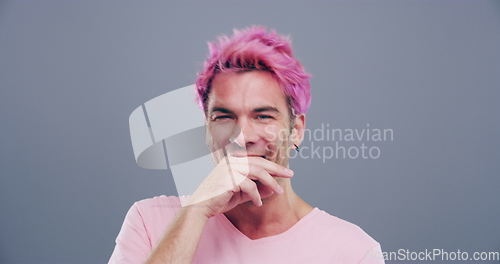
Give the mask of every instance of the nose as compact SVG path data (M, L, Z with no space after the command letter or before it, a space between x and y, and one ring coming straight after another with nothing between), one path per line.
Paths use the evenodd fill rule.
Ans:
M232 142L236 143L239 147L248 149L251 145L255 144L258 139L258 135L253 126L248 120L242 119L240 119L238 123L236 134L236 136L232 138Z

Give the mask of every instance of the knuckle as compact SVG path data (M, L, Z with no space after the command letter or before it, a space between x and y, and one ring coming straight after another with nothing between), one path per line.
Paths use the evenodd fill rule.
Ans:
M261 176L264 171L262 168L257 167L254 167L250 168L251 173L256 176Z

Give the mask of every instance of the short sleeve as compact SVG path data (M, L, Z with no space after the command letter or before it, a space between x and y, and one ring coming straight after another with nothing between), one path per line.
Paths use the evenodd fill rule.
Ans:
M115 241L115 247L108 264L131 264L144 263L147 259L152 249L151 242L149 237L140 211L136 201L131 207L126 215L120 231Z
M376 246L375 246L370 249L359 263L362 264L385 264L382 251L379 243L377 243Z

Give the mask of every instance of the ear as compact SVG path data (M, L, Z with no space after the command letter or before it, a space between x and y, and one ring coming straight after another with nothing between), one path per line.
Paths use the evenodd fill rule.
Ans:
M291 144L295 144L299 147L302 142L304 137L305 127L306 118L305 114L301 114L296 116L293 124L291 136Z

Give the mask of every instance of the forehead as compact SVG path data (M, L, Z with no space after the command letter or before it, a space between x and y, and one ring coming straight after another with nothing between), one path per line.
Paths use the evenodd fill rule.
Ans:
M265 105L280 108L286 108L286 98L277 80L273 77L271 73L264 71L249 71L245 72L227 72L217 74L213 80L208 102L208 107L219 106L224 106L233 109L251 109Z

